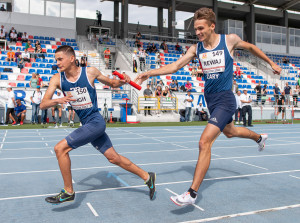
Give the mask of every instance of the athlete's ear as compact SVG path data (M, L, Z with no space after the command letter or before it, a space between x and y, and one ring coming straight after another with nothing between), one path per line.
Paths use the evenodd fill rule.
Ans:
M76 59L74 55L71 55L70 58L71 63L75 62L75 58Z
M215 30L215 24L213 22L210 27L212 30Z

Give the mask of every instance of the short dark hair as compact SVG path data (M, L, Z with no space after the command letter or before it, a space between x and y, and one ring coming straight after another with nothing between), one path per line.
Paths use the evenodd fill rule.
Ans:
M65 52L64 53L74 56L75 58L76 56L74 49L70 46L66 45L63 45L56 49L55 53L61 52Z

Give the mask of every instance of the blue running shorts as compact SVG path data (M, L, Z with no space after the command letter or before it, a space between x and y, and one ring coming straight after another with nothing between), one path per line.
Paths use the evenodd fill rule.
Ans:
M69 146L73 149L75 149L88 143L90 143L98 150L103 154L104 154L106 150L112 147L112 144L109 137L108 136L105 132L106 126L105 122L102 116L100 114L93 117L83 124L83 126L77 129L70 134L65 138Z
M210 115L210 119L209 119L208 123L212 124L218 127L220 130L222 132L226 125L232 122L233 120L233 116L237 108L235 96L231 90L227 90L229 91L224 91L216 93L210 94L205 94L205 98Z

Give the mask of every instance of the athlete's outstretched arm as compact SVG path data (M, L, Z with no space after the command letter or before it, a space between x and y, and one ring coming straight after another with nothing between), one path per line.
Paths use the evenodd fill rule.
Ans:
M125 74L123 74L124 78L124 80L116 79L111 79L103 75L97 68L93 67L89 67L88 70L88 75L89 73L92 77L93 82L96 79L102 83L104 84L112 87L115 88L119 87L125 84L130 82L131 80L129 76Z
M53 95L56 90L56 89L60 89L60 74L58 73L52 77L50 81L49 86L40 105L40 109L44 110L54 106L58 104L64 104L71 101L75 101L77 100L70 98L73 96L69 96L69 95L65 97L57 99L52 99Z
M160 68L148 71L144 73L138 75L136 79L134 81L138 83L138 84L142 84L142 82L146 80L151 76L157 76L170 74L174 73L189 63L196 55L196 45L192 45L188 50L187 53L178 60L172 63Z
M241 48L247 50L253 54L254 55L262 59L268 63L269 63L272 68L273 69L275 74L280 74L280 73L282 69L268 57L256 46L250 43L244 41L240 39L240 37L235 34L230 34L227 36L227 40L229 44L230 47L231 45L231 54L235 48Z

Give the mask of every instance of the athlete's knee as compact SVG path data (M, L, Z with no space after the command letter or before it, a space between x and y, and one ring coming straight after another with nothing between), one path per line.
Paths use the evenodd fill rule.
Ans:
M199 150L201 151L205 151L209 152L210 151L210 147L211 143L209 140L205 139L203 139L201 138L199 142Z
M227 138L231 138L235 136L234 135L232 132L223 132L223 133Z
M54 150L56 154L57 158L58 157L65 154L69 152L71 150L67 147L69 146L64 145L64 143L62 142L60 142L54 146Z
M118 165L121 163L121 159L119 154L114 154L108 157L107 158L109 162L113 164Z

